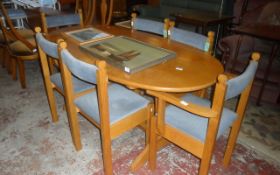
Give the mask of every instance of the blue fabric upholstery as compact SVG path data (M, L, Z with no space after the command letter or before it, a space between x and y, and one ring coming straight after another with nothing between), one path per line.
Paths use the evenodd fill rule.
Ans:
M81 80L74 76L72 76L73 88L74 92L77 93L90 89L94 87L94 85L87 83ZM63 92L64 90L62 82L61 75L60 73L56 73L52 75L51 76L51 82L53 82L56 86L59 89Z
M173 105L169 105L166 109L165 120L165 122L173 127L178 129L182 131L203 142L205 141L207 130L208 122L208 118L198 116L181 109ZM226 108L223 108L223 110L220 123L218 132L217 137L218 139L226 130L226 129L230 127L234 121L236 119L237 115L236 113ZM182 100L203 106L210 107L211 103L208 100L200 98L191 94L188 94L184 96L183 95Z
M192 46L201 50L204 50L205 44L207 40L207 37L203 35L195 33L196 32L186 31L188 30L179 29L174 27L171 32L171 39L184 44Z
M163 30L164 24L161 22L156 21L147 19L137 18L136 17L134 24L134 28L137 30L145 31L161 35L163 35Z
M13 20L14 19L18 19L27 18L27 16L24 10L20 9L7 9L8 16ZM1 11L0 10L0 14L1 18L3 16Z
M245 89L248 84L249 83L253 80L258 66L258 62L256 61L251 60L245 71L240 75L234 78L229 80L227 83L227 91L225 99L227 99L226 100L237 96L241 94L244 89Z
M61 53L61 58L62 56L63 61L68 68L72 73L73 74L79 78L90 83L96 84L96 74L97 68L95 65L91 65L81 61L74 57L73 57L71 53L70 53L65 49L63 49Z
M149 102L148 100L134 92L124 87L117 84L110 84L108 87L109 104L109 108L110 124L112 124L141 109L146 107ZM77 105L79 109L91 117L98 123L100 123L99 108L99 106L96 91L78 98L75 100L75 104Z
M79 14L65 14L67 15L51 16L46 16L46 20L48 28L60 27L62 26L75 25L80 24L80 18Z
M139 110L146 107L149 102L148 100L134 92L124 87L113 83L108 86L109 110L110 120L110 124L112 124ZM91 65L81 61L72 56L66 49L62 49L61 56L65 64L72 73L73 74L78 77L85 81L91 82L96 84L96 73L98 69L95 65ZM94 119L98 123L100 123L99 107L97 95L96 90L93 93L87 94L76 99L75 103L79 109Z
M37 43L45 53L53 58L58 59L57 44L49 41L44 38L42 34L43 33L36 33L36 37Z
M57 44L49 41L45 39L42 33L36 33L36 38L38 46L40 46L43 51L46 55L50 56L49 59L58 59L59 57L58 58ZM94 87L94 85L83 81L79 79L76 77L72 76L73 87L74 92L77 93L90 89ZM63 92L64 90L62 81L60 73L56 73L52 75L51 74L50 80L51 78L51 82L53 82L56 86L59 89Z

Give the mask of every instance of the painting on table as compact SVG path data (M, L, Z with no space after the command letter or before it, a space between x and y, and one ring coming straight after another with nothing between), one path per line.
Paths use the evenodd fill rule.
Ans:
M75 40L79 42L79 44L85 44L91 42L102 40L108 38L112 37L114 36L110 34L94 28L86 28L84 29L76 30L68 32L65 32L65 34L69 36Z
M108 39L92 43L89 43L81 46L82 48L92 54L98 58L106 60L108 63L120 68L128 73L133 73L144 69L163 62L167 60L176 56L176 53L159 47L153 46L147 43L142 42L134 39L122 36L119 36Z

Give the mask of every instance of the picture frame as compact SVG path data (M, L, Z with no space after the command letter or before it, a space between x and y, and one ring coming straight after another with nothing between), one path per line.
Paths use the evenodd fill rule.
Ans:
M115 37L100 41L86 44L81 46L82 49L88 52L94 56L99 59L103 59L110 64L121 69L125 72L131 74L161 63L166 61L169 59L176 57L176 53L172 51L162 48L154 46L144 42L127 37L122 36Z
M115 25L118 26L126 28L131 29L131 20L125 20L127 21L116 22Z
M98 41L109 38L114 37L114 35L107 33L95 28L91 27L90 28L86 28L72 31L66 32L64 33L68 36L69 36L81 45L92 42Z

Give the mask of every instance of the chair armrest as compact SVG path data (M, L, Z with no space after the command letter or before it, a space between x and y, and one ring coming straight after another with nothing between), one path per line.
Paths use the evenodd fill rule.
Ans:
M201 116L209 118L212 118L217 116L217 112L215 112L210 108L202 106L197 105L192 103L187 102L179 98L167 93L153 91L147 90L147 94L152 95L167 102L177 106L178 107L182 109L195 114Z

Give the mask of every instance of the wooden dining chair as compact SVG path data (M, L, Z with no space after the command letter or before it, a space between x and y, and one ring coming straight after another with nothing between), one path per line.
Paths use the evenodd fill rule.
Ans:
M62 96L65 96L64 89L60 72L52 73L49 70L49 64L48 59L53 59L58 61L58 71L61 67L61 61L59 58L57 51L57 44L50 41L46 39L45 38L41 32L41 28L40 27L36 27L35 29L36 33L36 39L39 56L41 65L42 73L44 80L45 87L46 93L48 100L53 122L57 122L58 120L58 116L56 107L56 103L55 99L54 92L55 91L59 92ZM74 91L75 96L83 95L84 94L90 92L95 89L95 86L92 84L84 82L73 76L72 76Z
M15 20L20 19L20 29L17 30L18 33L25 38L30 38L34 36L34 32L33 31L29 29L23 28L23 19L21 18L26 18L26 15L23 10L19 9L7 9L7 13L10 20ZM11 68L12 67L8 66L10 61L9 56L7 50L7 44L4 38L2 30L0 32L0 41L1 57L1 61L2 67L7 67L9 74L11 70ZM2 20L3 18L3 26L6 27L5 18L6 17L2 14L2 10L0 8L0 16ZM12 37L9 37L9 43L16 41L16 38ZM5 7L3 4L3 2L0 3ZM17 28L19 27L14 27Z
M133 21L133 24L132 29L133 29L146 32L157 34L162 36L164 35L163 31L164 33L164 23L162 22L157 21L148 19L140 18L136 17Z
M38 58L34 36L30 37L30 38L21 34L14 26L13 23L9 17L5 8L3 4L1 2L0 4L1 12L5 19L8 28L5 27L1 20L1 29L3 33L5 40L6 40L7 48L12 59L10 60L12 69L12 74L14 81L17 77L17 67L18 67L21 86L23 88L27 87L26 86L25 73L24 62L26 61L30 61L37 60ZM13 41L15 42L10 42Z
M213 152L215 141L230 127L230 132L227 146L224 158L224 165L228 166L230 162L231 157L245 112L248 99L260 56L259 53L252 53L252 59L245 71L240 75L228 80L226 75L220 75L216 84L214 96L212 102L189 93L179 98L171 94L147 90L147 93L158 98L157 112L157 116L151 117L149 157L151 170L156 167L156 161L157 143L163 138L164 138L191 153L200 159L201 159L199 173L201 175L206 175L208 172ZM237 106L237 110L233 111L224 107L224 101L238 96L240 96Z
M45 13L41 13L42 31L46 34L48 34L48 32L50 29L66 27L73 26L79 26L82 28L84 27L82 10L80 9L79 8L78 13L62 14L56 15L52 15L46 16L46 14Z
M45 13L41 13L42 30L46 35L47 38L48 36L49 30L66 27L71 26L78 26L81 28L83 28L84 27L82 10L80 9L79 8L78 13L63 14L46 16ZM51 73L54 73L54 67L55 63L53 59L49 59L49 68Z
M210 31L208 32L208 36L204 36L204 35L189 31L173 27L172 31L171 32L171 40L174 40L181 43L186 44L209 53L209 54L213 54L214 35L214 32Z
M170 31L169 30L174 27L175 23L167 18L162 22L150 19L139 18L136 13L132 13L131 16L131 29L133 30L137 30L145 32L147 32L163 36L164 38L168 38L170 33Z
M111 141L125 132L141 124L149 121L150 115L152 108L150 101L134 92L121 85L113 83L109 84L108 75L106 69L106 63L103 61L96 61L96 65L91 65L87 63L83 62L72 56L66 48L66 43L62 41L59 45L59 50L60 56L63 61L63 79L65 87L66 101L70 115L71 125L70 123L74 144L76 144L76 148L81 146L79 127L77 116L77 111L95 126L100 129L101 137L104 168L105 174L108 175L113 173L112 166L112 160ZM73 99L73 85L70 76L72 75L76 76L82 80L92 83L96 85L96 91L86 95ZM148 126L145 133L148 134ZM149 138L147 134L145 138Z

